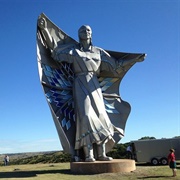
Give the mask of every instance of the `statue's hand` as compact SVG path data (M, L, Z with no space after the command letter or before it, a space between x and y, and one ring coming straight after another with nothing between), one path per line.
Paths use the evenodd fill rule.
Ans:
M45 19L44 18L40 18L38 21L38 26L43 30L47 28L47 23Z
M146 55L140 55L136 60L136 62L140 62L144 61Z

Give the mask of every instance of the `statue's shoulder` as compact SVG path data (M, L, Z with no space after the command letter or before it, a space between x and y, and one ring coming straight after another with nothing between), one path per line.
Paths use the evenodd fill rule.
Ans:
M96 46L92 46L93 50L101 51L105 51L101 48Z
M108 52L105 50L99 47L95 46L93 46L93 50L96 51L98 51L101 55L102 56L110 56Z

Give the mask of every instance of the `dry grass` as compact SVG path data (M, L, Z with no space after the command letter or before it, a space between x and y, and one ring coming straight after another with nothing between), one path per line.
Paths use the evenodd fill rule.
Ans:
M70 170L70 165L69 163L65 163L43 164L23 165L19 165L1 166L0 169L0 179L2 180L6 179L15 180L19 179L24 180L22 179L29 180L55 180L59 179L68 180L102 180L100 179L107 180L111 179L116 180L134 180L138 179L151 180L170 180L168 179L180 180L180 172L179 174L180 166L180 162L178 162L177 173L177 177L171 177L172 173L168 166L159 166L137 165L136 168L137 168L134 172L126 173L106 173L102 174L82 175L72 174Z

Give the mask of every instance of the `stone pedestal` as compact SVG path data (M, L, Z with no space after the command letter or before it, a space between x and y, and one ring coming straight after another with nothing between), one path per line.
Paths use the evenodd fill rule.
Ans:
M71 170L72 173L81 174L92 174L105 173L109 173L126 172L130 172L135 170L136 168L135 162L134 160L124 159L114 159L111 161L104 161L86 162L71 162L70 166Z

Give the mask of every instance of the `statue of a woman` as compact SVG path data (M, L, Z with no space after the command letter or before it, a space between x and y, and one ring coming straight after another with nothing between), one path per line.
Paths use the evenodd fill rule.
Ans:
M75 75L73 83L73 92L75 115L76 126L75 145L74 149L78 151L78 150L83 149L85 156L85 161L91 162L95 161L94 148L97 153L96 158L97 160L106 161L112 160L111 157L106 156L106 145L111 147L114 145L115 141L113 137L116 131L121 137L124 136L124 131L120 128L113 125L106 111L101 88L97 77L101 71L116 73L116 69L120 67L122 68L126 65L132 63L138 62L144 60L144 55L135 59L132 59L124 61L120 59L116 59L109 54L104 50L100 48L96 47L92 45L92 31L89 25L82 25L78 31L79 43L75 44L60 44L51 36L49 31L47 28L46 20L44 18L40 18L38 24L45 39L46 39L46 43L51 52L51 55L54 61L71 63L73 68L74 75Z

